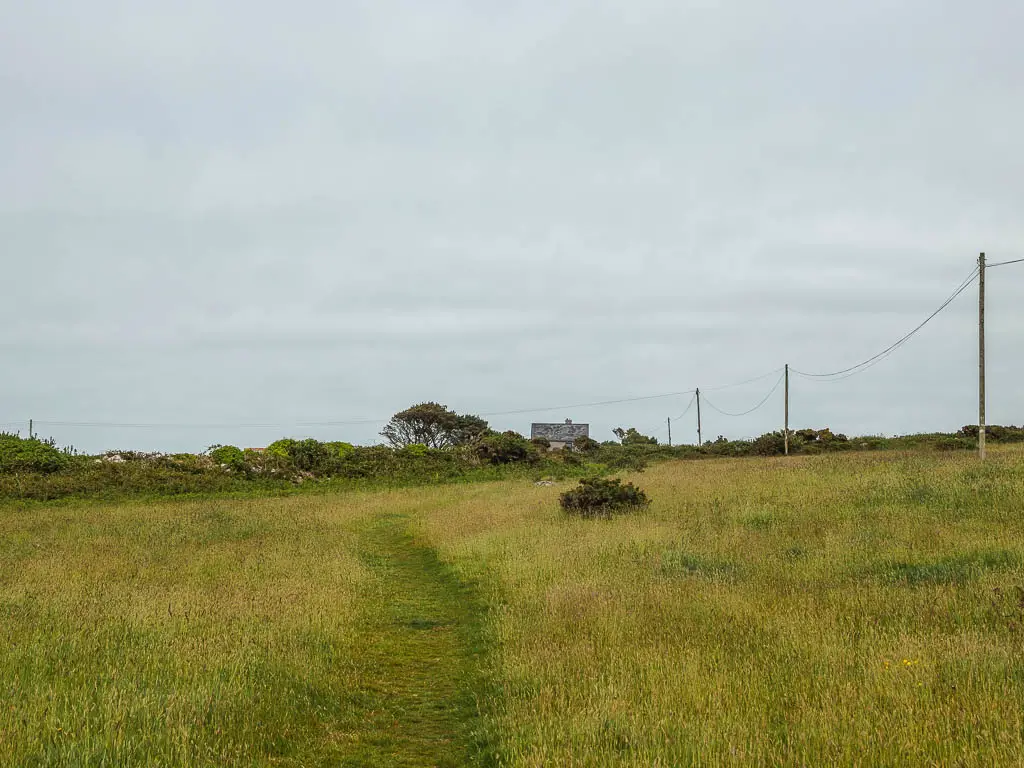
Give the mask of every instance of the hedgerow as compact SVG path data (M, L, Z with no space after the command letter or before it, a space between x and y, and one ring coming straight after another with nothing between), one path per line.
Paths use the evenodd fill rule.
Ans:
M541 441L527 439L516 433L487 431L470 442L441 449L413 443L397 448L389 446L354 446L349 443L285 438L272 443L264 450L242 450L234 446L213 446L201 455L109 451L99 456L77 456L73 451L59 449L53 441L0 433L0 498L52 499L73 496L108 498L129 495L166 495L231 491L282 492L303 484L354 483L381 485L406 485L518 476L568 478L628 471L639 472L655 461L720 457L781 456L785 449L785 436L779 430L751 440L729 440L721 436L702 445L671 446L636 440L598 442L587 438L575 449L553 451ZM966 427L955 434L914 435L894 438L871 436L850 439L826 428L791 430L789 437L789 453L798 455L853 450L926 449L945 451L973 449L977 444L977 427ZM988 426L988 437L993 443L1024 441L1024 428Z

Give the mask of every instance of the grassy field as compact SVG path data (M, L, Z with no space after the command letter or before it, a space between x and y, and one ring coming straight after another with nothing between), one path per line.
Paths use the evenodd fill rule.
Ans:
M1024 452L1005 448L983 466L963 454L856 455L666 463L633 478L654 501L640 516L594 521L568 520L556 507L559 489L521 481L291 498L87 506L25 506L0 509L0 759L11 765L655 765L1019 765L1024 760Z
M430 550L416 545L405 530L407 494L381 494L108 506L36 506L0 511L0 764L18 766L460 765L469 760L476 708L473 654L478 651L479 627L474 605Z

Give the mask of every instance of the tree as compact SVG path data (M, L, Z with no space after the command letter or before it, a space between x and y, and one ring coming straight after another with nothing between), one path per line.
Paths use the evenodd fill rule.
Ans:
M613 432L619 439L623 445L657 445L657 438L646 436L638 432L635 428L631 427L627 430L620 427L613 430Z
M488 423L478 416L458 414L445 406L434 402L428 402L413 406L394 415L381 434L393 448L400 448L415 444L421 444L430 448L441 449L471 443L488 432Z

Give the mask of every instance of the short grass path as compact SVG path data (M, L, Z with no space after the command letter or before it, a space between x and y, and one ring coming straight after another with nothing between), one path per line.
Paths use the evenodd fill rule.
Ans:
M362 671L360 689L354 701L360 707L362 720L344 764L354 766L455 766L488 764L488 749L483 740L477 705L479 658L483 651L479 612L473 592L458 581L430 548L417 544L408 531L409 516L402 514L385 514L362 524L358 545L360 558L376 573L371 594L366 598L367 611L360 623L358 662Z

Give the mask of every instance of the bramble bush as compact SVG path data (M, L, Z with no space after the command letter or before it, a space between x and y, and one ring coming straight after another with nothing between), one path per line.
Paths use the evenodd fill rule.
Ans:
M582 479L577 487L562 493L559 500L562 509L568 513L587 518L606 517L616 514L638 511L646 508L650 502L645 493L631 483L624 483L618 478L591 477Z

